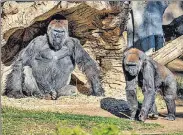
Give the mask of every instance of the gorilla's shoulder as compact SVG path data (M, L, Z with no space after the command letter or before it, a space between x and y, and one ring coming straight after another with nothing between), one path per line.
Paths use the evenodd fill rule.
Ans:
M80 41L76 38L70 37L66 40L66 45L70 47L71 48L75 47L79 45L80 45Z
M40 35L42 36L38 36L33 39L29 44L27 47L30 48L38 49L42 49L43 47L47 45L48 39L47 41L47 36L45 35Z
M80 43L79 39L71 37L70 36L68 40L74 44L76 44Z
M47 36L46 35L43 35L35 37L32 41L36 42L37 43L43 43L47 42Z

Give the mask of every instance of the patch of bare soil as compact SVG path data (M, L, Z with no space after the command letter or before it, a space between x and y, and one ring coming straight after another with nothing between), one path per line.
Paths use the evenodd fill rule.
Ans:
M107 111L103 110L100 105L103 98L101 97L86 96L82 95L78 95L74 97L63 97L58 100L42 100L34 98L14 99L13 98L1 97L1 102L2 106L16 107L16 108L32 110L37 110L48 111L64 113L79 114L81 114L93 116L116 117L116 116ZM182 132L183 134L183 100L178 100L176 104L177 104L177 108L176 119L175 121L170 121L164 120L164 117L167 113L166 109L163 109L159 110L159 111L161 115L157 120L148 120L144 123L157 123L161 125L162 126L152 130L136 131L143 134L152 134L173 133L178 133Z
M176 120L174 121L168 121L164 119L165 115L167 114L167 110L165 109L163 109L159 110L160 115L158 119L156 120L148 120L144 123L156 123L161 125L162 126L164 127L162 128L160 128L156 130L150 131L152 130L148 131L145 131L145 133L154 134L152 133L156 134L169 133L182 133L183 135L183 101L179 101L179 103L177 103L176 110Z

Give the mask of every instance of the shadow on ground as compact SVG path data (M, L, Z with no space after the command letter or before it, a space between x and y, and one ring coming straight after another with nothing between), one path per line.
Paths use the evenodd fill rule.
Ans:
M129 106L125 100L121 100L113 98L105 98L101 100L100 103L101 108L105 110L118 117L125 118L129 118L130 116L130 110Z

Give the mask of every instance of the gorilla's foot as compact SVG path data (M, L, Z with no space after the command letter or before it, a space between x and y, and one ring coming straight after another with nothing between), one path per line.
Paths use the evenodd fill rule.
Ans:
M168 116L164 118L164 119L168 120L173 121L175 120L175 116L173 115L168 115Z
M69 91L66 93L65 92L66 96L74 96L78 94L77 89L77 87L76 86L68 85L65 87L65 90Z
M151 119L155 120L158 119L158 114L150 113L149 115L148 113L148 118Z
M34 97L42 99L46 97L42 94L42 93L38 91L34 91L33 94Z
M52 98L50 94L45 94L44 97L45 100L52 100Z
M57 94L58 99L60 96L74 96L78 94L77 91L77 87L72 85L67 85L65 86L59 90L57 92L58 96Z
M92 95L95 96L101 96L105 97L105 96L103 88L100 88L98 91L93 93Z
M138 120L144 122L145 122L145 117L140 115Z
M46 93L44 96L44 99L49 100L56 100L57 98L57 92L55 91L51 91L50 93Z
M144 110L146 109L141 109L140 113L138 117L139 121L145 122L146 119L148 114L146 113L148 112Z
M2 95L5 96L6 96L10 98L18 98L16 99L24 98L27 96L23 95L24 94L19 91L12 91L14 92L10 92L8 93L6 92Z
M21 98L25 98L26 96L22 94L18 94L16 95L12 94L8 94L7 97L12 98L20 99Z
M132 121L135 121L135 118L134 117L130 117L131 122Z

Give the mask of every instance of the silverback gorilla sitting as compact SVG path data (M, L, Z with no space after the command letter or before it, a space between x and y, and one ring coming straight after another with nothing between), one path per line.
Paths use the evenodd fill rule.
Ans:
M37 37L31 41L27 47L22 50L17 59L13 64L11 73L8 75L4 94L9 97L20 98L28 96L34 96L39 98L43 98L50 97L50 99L56 99L60 96L67 95L73 95L76 91L71 84L69 86L71 74L74 69L76 64L78 64L79 68L85 73L91 86L92 94L96 96L103 96L104 92L101 86L101 83L99 79L99 71L96 64L82 47L78 39L73 38L68 35L68 20L61 20L55 19L50 22L47 30L47 34Z
M136 115L138 108L138 103L136 93L137 82L142 89L142 93L143 91L144 98L140 112L139 116L139 120L144 121L145 121L147 117L149 112L153 112L156 113L155 96L157 92L161 92L160 93L163 97L166 103L168 112L168 116L165 118L168 120L175 120L175 110L176 108L175 103L177 87L176 86L176 80L173 75L171 71L164 66L161 65L156 62L149 57L146 56L145 53L135 48L130 48L130 49L124 52L123 64L123 68L125 76L126 82L126 90L127 100L130 106L131 110L131 119L134 119Z

